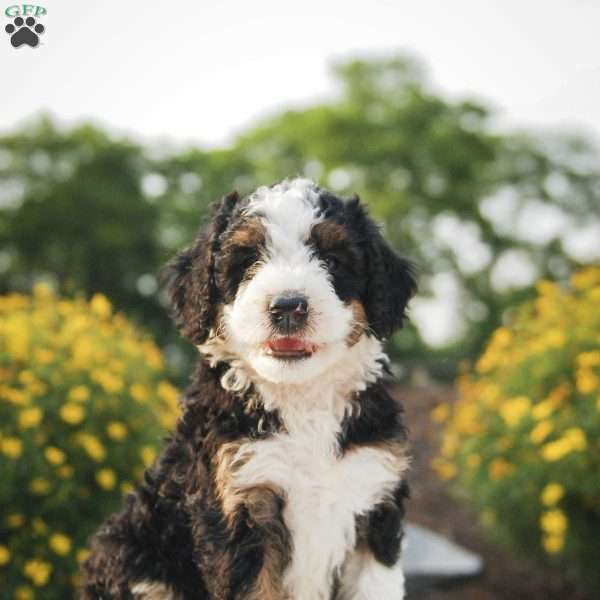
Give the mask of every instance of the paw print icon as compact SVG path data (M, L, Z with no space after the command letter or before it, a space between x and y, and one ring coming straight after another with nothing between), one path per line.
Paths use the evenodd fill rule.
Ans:
M39 23L36 24L36 20L31 16L24 20L22 17L16 17L12 24L6 25L5 29L6 33L10 35L10 39L12 46L16 48L25 45L32 47L36 47L39 43L39 35L44 33L45 29L43 25Z

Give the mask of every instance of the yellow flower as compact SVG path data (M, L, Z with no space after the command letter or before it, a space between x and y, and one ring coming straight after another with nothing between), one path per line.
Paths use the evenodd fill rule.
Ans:
M46 584L52 572L52 565L41 560L33 559L34 560L27 561L24 566L24 574L33 581L34 585L40 587Z
M70 478L73 474L74 471L72 466L68 465L64 465L59 468L57 472L59 476L60 477L64 479Z
M43 416L43 412L40 408L32 407L33 408L24 409L20 411L19 416L19 425L21 429L25 429L38 426L41 421Z
M546 506L553 506L557 504L563 497L565 492L563 486L557 483L548 483L543 489L541 493L540 498L541 502Z
M85 562L90 555L90 551L87 549L79 549L76 553L76 559L78 563L81 563Z
M506 401L500 408L500 414L509 427L516 427L524 416L529 412L531 405L529 398L525 396L519 396Z
M164 400L167 405L174 408L177 407L178 399L179 395L177 389L168 382L166 381L161 381L158 386L157 392L160 398Z
M600 280L600 269L590 267L579 270L571 276L570 281L571 284L574 288L582 290L596 285Z
M98 462L102 461L105 457L106 451L104 447L96 437L90 434L81 433L77 436L76 440L84 449L91 458Z
M555 554L560 552L563 548L565 539L563 535L551 535L547 536L544 536L542 542L545 551L549 554Z
M48 526L41 518L37 517L33 519L32 524L34 532L38 535L45 535L48 531Z
M576 358L577 365L581 368L590 368L600 366L600 351L596 350L597 351L584 352L579 354Z
M47 494L50 490L51 486L50 482L44 478L39 477L33 479L30 483L29 488L32 493L36 495L43 495Z
M123 387L123 383L122 379L106 370L94 369L90 375L93 381L97 383L108 393L118 393Z
M0 545L0 566L6 565L10 560L11 556L11 554L9 550L6 546L2 545Z
M76 425L80 423L85 417L85 411L82 406L72 403L66 403L60 408L59 413L62 419L69 424Z
M544 532L550 535L564 535L568 526L568 521L564 512L559 509L553 509L543 513L540 518L540 526Z
M597 390L600 386L600 378L591 369L585 368L579 368L576 373L576 386L578 391L583 394L591 393Z
M532 442L536 444L541 444L552 431L554 427L552 423L548 420L544 420L537 424L532 430L529 435Z
M146 340L142 342L141 346L144 353L144 356L148 364L152 369L157 370L162 368L163 364L163 360L160 352L154 343L150 341Z
M56 465L60 465L64 463L66 456L64 452L58 448L53 446L48 446L44 451L45 456L47 460L50 464Z
M12 458L17 458L21 456L23 448L23 444L18 438L10 437L6 437L1 439L0 440L0 450L6 455Z
M127 437L127 428L122 422L113 421L109 422L106 428L107 434L110 438L118 441L123 439Z
M499 480L503 478L507 475L512 471L514 467L505 459L500 457L492 460L488 468L489 475L492 480Z
M135 383L130 386L129 391L132 397L138 402L142 404L148 400L150 396L149 392L146 387L137 383Z
M140 451L140 456L144 465L148 467L153 463L156 457L156 452L153 447L147 446L143 446Z
M503 348L509 345L512 340L513 336L511 331L505 327L499 327L494 333L492 337L491 344L498 348Z
M90 398L90 392L88 387L84 385L79 385L74 387L69 391L68 398L70 401L79 402L84 402Z
M563 436L569 443L574 450L582 451L587 448L587 438L585 432L581 428L573 427L566 430Z
M438 458L432 459L431 465L432 469L436 472L441 479L445 480L449 480L455 477L457 473L457 467L452 463L446 460Z
M545 337L547 345L552 348L560 348L564 346L566 342L566 337L563 331L556 329L547 332Z
M123 494L127 494L132 491L134 490L133 486L131 482L125 481L121 483L120 487L121 491Z
M48 543L51 549L57 554L61 556L66 556L70 551L72 546L72 542L70 538L62 533L56 533L50 536Z
M441 423L445 422L448 418L450 414L450 410L448 404L439 404L436 408L432 410L431 415L432 420L437 423Z
M31 385L37 382L35 375L30 370L26 369L19 373L18 378L19 382L26 386Z
M480 455L472 454L467 457L467 466L472 469L474 469L478 467L481 463L481 459Z
M90 302L90 307L94 313L104 320L111 316L112 310L111 304L108 300L103 294L97 293L92 298Z
M103 468L96 472L96 480L98 484L102 489L106 490L110 490L114 489L116 482L116 476L113 470L107 468Z
M55 354L50 350L43 348L37 348L34 354L37 361L41 364L49 364L53 362L55 358Z
M19 513L13 513L8 515L6 519L7 524L11 528L17 528L21 527L24 523L25 519L23 515Z
M459 441L457 436L450 434L446 434L443 439L440 454L446 458L452 458L458 448L458 443Z
M532 410L532 414L535 419L539 420L547 418L550 414L554 411L555 407L551 401L547 400L543 400L535 405Z
M14 595L15 600L34 600L34 595L33 591L30 587L26 586L19 586L15 591L15 597Z
M17 406L23 406L27 405L30 401L29 397L25 391L11 388L7 387L2 387L0 390L0 397L4 398L9 402Z
M572 451L572 446L565 438L561 438L553 442L550 442L544 445L541 450L542 457L549 462L554 462L561 459Z

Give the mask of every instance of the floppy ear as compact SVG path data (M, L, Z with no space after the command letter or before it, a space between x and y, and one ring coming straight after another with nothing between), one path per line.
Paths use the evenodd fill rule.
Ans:
M378 227L369 217L364 207L358 205L359 200L356 195L352 200L360 211L363 229L363 241L367 263L367 287L363 303L368 320L370 328L378 338L386 338L392 335L403 323L408 302L417 290L414 265L409 261L397 255L384 239Z
M168 282L167 289L172 305L172 314L175 322L181 333L196 345L205 342L214 323L219 296L214 275L214 259L220 248L220 237L227 227L234 207L239 198L238 193L234 191L226 196L216 205L212 222L191 247L182 251L165 267L163 275Z

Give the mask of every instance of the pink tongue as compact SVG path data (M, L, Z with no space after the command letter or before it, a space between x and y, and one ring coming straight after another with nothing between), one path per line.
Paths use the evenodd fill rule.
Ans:
M268 346L273 350L278 351L302 351L306 350L306 346L305 342L300 339L296 338L278 338L268 342Z

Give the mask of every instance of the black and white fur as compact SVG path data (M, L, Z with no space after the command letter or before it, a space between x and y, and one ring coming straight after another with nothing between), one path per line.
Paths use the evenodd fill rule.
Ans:
M400 326L415 283L410 265L391 250L357 198L342 200L302 178L262 188L243 200L234 193L222 199L207 230L169 265L175 319L182 333L197 346L201 357L181 402L182 416L156 465L146 473L145 482L130 495L122 512L110 518L92 539L92 554L84 566L81 599L198 600L394 600L403 598L403 576L399 562L407 461L405 432L400 409L381 384L387 361L381 342ZM298 322L273 319L273 301L282 296L304 297L306 310L298 312ZM280 354L283 337L302 347L302 356Z

